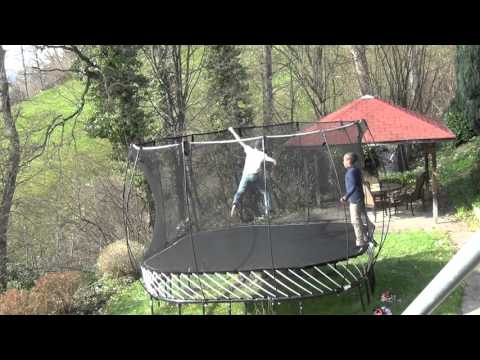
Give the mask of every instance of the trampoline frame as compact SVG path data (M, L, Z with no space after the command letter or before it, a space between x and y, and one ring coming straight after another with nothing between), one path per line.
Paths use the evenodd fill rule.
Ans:
M298 295L285 295L286 291L293 292L292 290L286 290L284 284L284 289L278 289L278 285L270 284L269 292L276 292L284 296L242 297L238 295L234 297L228 296L223 293L224 299L217 297L207 298L203 296L191 299L187 299L175 295L174 292L187 292L186 288L179 288L179 282L170 284L170 292L173 296L163 296L155 285L159 286L152 277L164 276L166 279L169 276L185 277L184 282L191 281L190 277L200 278L199 276L212 277L212 274L183 273L175 274L165 274L154 271L141 266L143 285L152 298L174 304L199 304L222 303L237 303L242 302L246 303L295 301L314 298L327 295L339 294L357 288L361 289L366 286L368 303L371 294L373 293L375 285L375 277L374 264L365 270L354 280L347 280L348 284L342 285L337 283L335 287L331 284L327 284L333 287L329 290L313 292L309 294L302 294L297 292ZM268 273L271 279L279 283L287 281L283 277L276 280L275 275L269 274L267 269L262 271L238 272L232 275L242 274L251 279L248 275L255 273L258 279L260 273ZM201 278L204 284L204 291L215 292L215 287L210 288L205 286L205 279ZM314 266L294 270L304 271L308 273L308 269L317 268L322 265L314 265ZM339 263L329 263L328 266L334 268ZM243 292L250 291L246 288L234 290ZM196 286L197 291L201 292L200 286ZM239 285L237 280L232 285ZM168 290L162 290L166 295ZM276 273L281 270L275 269ZM298 291L298 287L293 290ZM229 290L234 294L236 292ZM290 271L294 269L286 269ZM161 284L164 286L169 284ZM290 284L289 287L294 287ZM218 288L216 288L219 294Z

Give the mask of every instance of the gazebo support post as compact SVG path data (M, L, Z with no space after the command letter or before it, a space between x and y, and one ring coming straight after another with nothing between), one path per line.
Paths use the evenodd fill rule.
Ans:
M437 169L436 148L436 144L434 143L431 148L432 162L432 201L433 207L432 212L435 223L438 223L438 178Z
M429 169L429 146L428 144L424 144L424 161L426 178L425 189L425 193L428 194L429 188L429 182L430 178Z

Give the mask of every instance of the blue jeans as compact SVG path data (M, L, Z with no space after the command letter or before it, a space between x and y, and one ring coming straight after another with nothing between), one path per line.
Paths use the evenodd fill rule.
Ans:
M269 192L265 190L265 184L263 176L259 174L251 174L247 175L243 175L240 182L238 189L234 196L233 204L235 204L238 208L240 198L246 190L249 185L254 187L263 195L264 199L264 206L267 213L270 213L271 207L271 196Z

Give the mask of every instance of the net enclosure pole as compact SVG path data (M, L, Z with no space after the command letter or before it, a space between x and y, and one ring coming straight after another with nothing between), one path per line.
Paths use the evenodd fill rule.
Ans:
M454 256L407 308L401 315L428 315L432 313L462 281L465 278L480 264L480 231L477 231L471 238Z

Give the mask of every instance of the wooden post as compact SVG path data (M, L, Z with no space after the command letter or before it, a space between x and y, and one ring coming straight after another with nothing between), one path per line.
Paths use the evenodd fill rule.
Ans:
M430 177L429 172L429 144L424 144L424 161L426 177L425 194L428 194L429 186L429 181Z
M432 158L432 199L433 207L432 212L435 223L439 222L438 221L438 177L437 170L436 149L436 144L433 144L431 150L432 148L432 154L431 152Z

